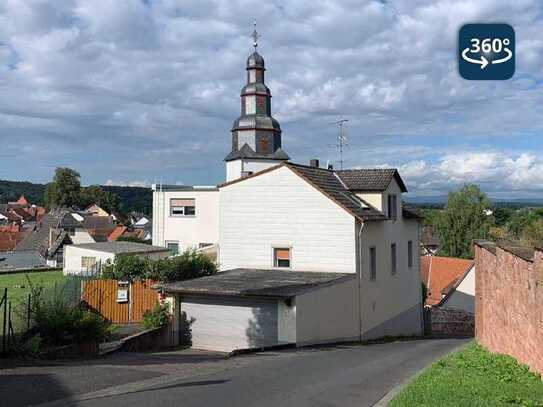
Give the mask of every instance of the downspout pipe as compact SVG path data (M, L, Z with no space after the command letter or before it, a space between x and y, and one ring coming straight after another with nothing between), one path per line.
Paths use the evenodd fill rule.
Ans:
M362 340L362 309L361 292L362 270L362 234L364 223L361 221L359 221L359 227L357 235L357 245L358 271L358 302L359 324L359 337L360 343Z

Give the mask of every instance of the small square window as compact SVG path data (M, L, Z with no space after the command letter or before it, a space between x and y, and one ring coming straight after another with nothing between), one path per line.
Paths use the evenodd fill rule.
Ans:
M291 249L289 248L274 248L273 251L273 257L274 257L273 261L274 267L281 268L290 268L291 266Z
M167 249L169 250L171 255L177 255L179 252L179 243L177 242L167 242L166 245Z

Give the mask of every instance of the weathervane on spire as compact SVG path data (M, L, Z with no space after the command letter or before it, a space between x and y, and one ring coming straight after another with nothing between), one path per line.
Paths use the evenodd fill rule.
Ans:
M260 37L260 36L256 30L256 23L257 25L256 18L253 23L254 27L254 29L251 35L251 37L253 40L253 47L255 48L255 52L256 51L258 44L258 40Z

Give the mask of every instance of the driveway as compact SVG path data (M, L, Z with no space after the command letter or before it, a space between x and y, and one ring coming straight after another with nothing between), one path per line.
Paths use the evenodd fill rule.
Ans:
M14 406L40 405L45 406L152 406L278 406L372 406L396 385L437 359L468 342L467 340L444 339L440 340L424 340L360 346L341 346L278 351L255 354L226 359L218 354L190 351L147 354L117 353L102 360L77 364L52 364L35 367L21 366L0 370L0 394L5 405Z

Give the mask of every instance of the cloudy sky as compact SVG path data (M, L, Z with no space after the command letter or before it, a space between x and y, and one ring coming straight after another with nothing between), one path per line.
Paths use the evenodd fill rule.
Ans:
M272 1L232 0L0 0L0 179L47 182L58 165L79 169L83 183L145 185L161 178L166 183L207 184L224 181L224 158L229 149L231 124L239 114L239 92L245 81L245 61L251 50L252 21L256 17L261 37L259 50L267 62L267 83L273 93L273 113L283 127L283 146L295 162L306 162L311 158L337 160L335 127L328 124L342 117L348 119L349 144L344 158L348 167L389 166L399 167L413 195L438 195L467 182L476 182L495 197L543 197L543 5L541 0L394 0L338 1L278 0ZM517 68L513 80L483 82L462 80L457 73L456 44L459 26L468 22L507 22L515 28L517 41Z

